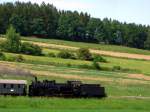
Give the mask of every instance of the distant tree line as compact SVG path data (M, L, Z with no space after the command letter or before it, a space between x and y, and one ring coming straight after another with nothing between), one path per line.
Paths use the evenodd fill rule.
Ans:
M81 13L74 11L75 12L61 10L61 11L57 9L57 8L50 4L45 4L44 2L40 5L36 4L20 2L17 2L13 3L6 3L0 4L0 34L5 34L6 30L9 26L11 24L14 26L17 32L24 36L34 36L50 38L55 38L67 40L78 41L89 42L98 43L111 44L120 45L138 48L143 49L149 49L150 51L150 26L140 25L138 25L133 23L129 24L120 22L119 21L106 18L102 20L97 18L92 18L89 14L81 12Z

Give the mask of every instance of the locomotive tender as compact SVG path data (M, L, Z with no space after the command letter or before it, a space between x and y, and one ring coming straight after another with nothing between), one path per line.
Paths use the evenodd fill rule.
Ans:
M27 90L27 81L23 80L0 80L0 95L10 95L21 96L25 96L27 95L31 97L37 96L36 97L40 96L41 97L62 97L79 98L83 97L84 98L89 98L93 97L98 98L106 97L105 88L100 86L99 84L84 84L80 81L68 81L65 83L56 83L55 80L51 81L45 80L41 81L37 81L37 77L34 82L33 80L32 82L28 87L28 93Z

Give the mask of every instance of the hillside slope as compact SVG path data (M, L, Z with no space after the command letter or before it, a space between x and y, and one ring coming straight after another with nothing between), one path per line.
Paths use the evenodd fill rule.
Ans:
M22 37L23 40L37 42L51 44L63 45L67 46L76 47L83 48L81 47L92 49L99 50L108 51L119 52L124 53L139 54L146 55L150 55L150 51L146 50L139 49L127 47L114 45L100 44L89 43L81 42L67 41L65 40L51 39L38 38L34 37Z
M135 54L128 53L124 53L118 52L108 51L100 50L90 49L91 53L103 55L115 57L127 58L134 59L135 59L150 60L150 55ZM74 51L79 49L79 47L75 47L63 45L51 44L44 43L40 42L30 42L36 44L43 47L47 48L62 49L73 50Z
M0 97L0 111L5 112L31 112L35 111L40 112L72 112L99 112L99 110L106 112L149 112L150 108L149 104L150 100L150 70L149 68L150 64L150 60L139 60L138 56L150 56L147 51L139 50L136 51L127 47L125 51L130 50L130 52L121 53L125 50L121 50L122 47L118 48L119 50L114 51L116 47L112 46L112 49L96 49L96 44L92 47L87 45L91 52L98 54L106 55L108 56L102 56L109 62L105 63L99 63L101 67L110 68L111 71L107 70L99 70L88 68L83 68L83 66L93 66L91 61L87 61L76 59L65 59L57 57L51 57L44 54L49 53L57 53L65 49L72 51L75 51L80 48L88 44L81 44L75 43L73 46L71 42L67 44L60 40L60 43L56 43L52 40L48 40L43 43L43 39L37 39L38 41L34 40L24 40L32 43L37 44L43 47L43 56L36 56L20 54L10 53L4 52L5 56L10 60L6 60L0 61L0 79L16 79L27 80L29 85L33 79L33 75L37 76L39 81L44 79L51 80L55 80L58 82L65 82L68 80L79 80L85 83L93 83L100 84L105 87L106 92L108 97L103 99L74 99L52 98L46 98L14 97ZM23 56L24 61L19 62L10 59L19 55ZM121 59L120 53L122 56L126 55L122 58L133 58L126 56L130 55L134 56L134 59ZM114 71L112 69L117 66L121 66L122 70ZM26 70L25 71L32 74L28 75L23 75L22 71ZM10 72L14 70L16 74ZM111 52L113 53L113 57L111 56ZM123 71L124 68L128 71ZM135 61L135 56L137 57ZM118 53L116 57L116 53Z

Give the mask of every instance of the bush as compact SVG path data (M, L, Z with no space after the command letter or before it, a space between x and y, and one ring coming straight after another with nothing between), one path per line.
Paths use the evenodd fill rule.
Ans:
M7 41L3 41L1 42L0 43L0 49L3 51L9 52L8 43Z
M6 60L6 59L5 55L1 52L0 53L0 60Z
M15 57L15 61L19 62L23 62L25 60L22 55L18 55Z
M51 52L46 55L49 57L55 57L57 56L53 53Z
M61 51L57 54L57 58L58 57L66 59L75 59L75 55L72 53L68 51Z
M36 55L37 56L42 54L42 49L37 45L32 44L27 42L23 42L25 43L22 43L21 48L21 53L23 53L29 55Z
M6 59L6 61L11 61L12 62L16 61L16 57L14 56L8 56Z
M118 71L122 69L120 66L114 66L112 70L114 71Z
M79 68L88 69L93 69L93 66L86 64L82 64L84 65L78 65Z
M93 63L93 67L96 69L100 70L101 68L98 62L94 60Z
M82 60L86 60L90 61L93 60L92 55L89 50L89 49L84 48L80 48L77 53L78 58Z
M106 59L99 55L95 55L94 58L94 60L98 62L102 62L106 63L108 61Z

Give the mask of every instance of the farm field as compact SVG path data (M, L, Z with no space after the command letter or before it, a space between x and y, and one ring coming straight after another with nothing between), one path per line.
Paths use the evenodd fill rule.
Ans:
M4 53L10 61L0 61L0 68L10 68L16 70L26 70L33 74L37 76L39 80L47 79L50 80L57 80L57 82L65 82L68 80L80 80L86 83L93 83L100 84L106 88L106 92L109 97L102 99L74 99L52 98L39 98L17 97L0 97L0 112L34 112L32 111L41 112L61 112L59 111L66 112L99 112L100 110L103 112L149 112L150 108L150 88L149 90L150 84L150 61L134 59L118 58L119 57L102 56L109 62L105 63L99 62L101 67L107 68L107 70L100 70L92 69L92 62L88 61L68 59L64 59L56 57L50 57L45 54L51 53L58 54L62 49L58 49L54 47L50 49L50 48L43 47L43 56L37 56L25 55L21 54L25 60L21 62L12 61L11 58L16 56L19 54L11 53ZM20 74L16 75L12 74L6 74L4 75L0 75L0 79L22 79L27 80L30 84L34 77L27 76L23 76ZM45 39L36 39L30 40L27 37L27 41L35 42L37 41L41 43L42 42L46 43L47 45L53 43L53 44L75 46L76 45L65 41L60 41L60 44L55 42L59 40L50 40L45 42ZM149 52L141 50L134 51L129 48L126 49L130 49L128 53L133 53L142 54L143 51L145 55L149 55ZM119 66L124 70L116 71L111 70L116 66ZM126 50L121 52L128 51Z

